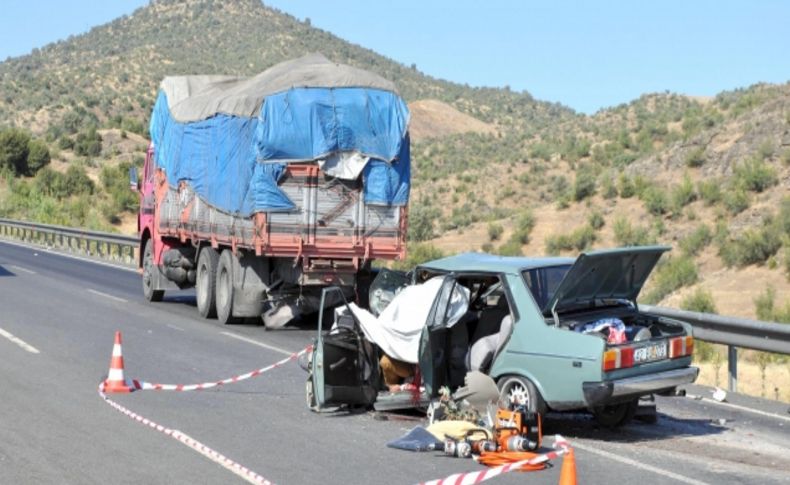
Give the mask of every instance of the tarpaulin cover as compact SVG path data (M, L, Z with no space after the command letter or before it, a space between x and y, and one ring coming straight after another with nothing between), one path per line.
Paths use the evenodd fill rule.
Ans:
M253 78L245 79L226 76L186 76L165 78L153 110L150 129L157 166L164 169L172 186L184 180L210 204L224 211L245 216L262 211L292 210L295 204L276 186L288 163L317 161L342 153L356 153L370 159L362 172L365 203L401 206L407 204L410 185L409 141L407 131L409 116L408 109L389 81L366 71L332 63L321 56L314 55L277 65Z

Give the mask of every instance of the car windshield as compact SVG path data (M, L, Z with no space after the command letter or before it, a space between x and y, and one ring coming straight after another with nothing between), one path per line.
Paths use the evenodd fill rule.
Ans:
M553 296L559 284L571 267L571 265L562 265L560 266L544 267L525 270L522 273L525 282L539 308L543 309Z

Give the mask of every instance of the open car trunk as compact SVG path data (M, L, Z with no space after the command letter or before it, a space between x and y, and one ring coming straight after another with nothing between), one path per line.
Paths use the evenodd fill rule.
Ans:
M613 249L582 254L570 268L542 308L547 323L573 331L598 336L606 341L606 348L623 348L630 367L669 358L672 351L673 337L682 337L691 334L681 323L640 313L636 300L645 282L664 252L669 251L669 247L653 246Z

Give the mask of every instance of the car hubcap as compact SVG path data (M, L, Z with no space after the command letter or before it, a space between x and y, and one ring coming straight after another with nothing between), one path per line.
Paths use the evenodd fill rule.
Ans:
M512 385L508 394L508 399L509 403L513 406L529 406L530 399L529 394L524 386L519 384Z

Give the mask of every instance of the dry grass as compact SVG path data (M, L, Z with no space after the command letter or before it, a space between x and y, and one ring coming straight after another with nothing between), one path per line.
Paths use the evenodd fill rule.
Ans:
M788 402L790 402L790 364L771 364L766 368L765 391L764 393L760 370L757 364L739 358L738 367L738 392L743 394ZM700 375L696 383L711 386L717 386L727 390L727 362L724 358L718 370L718 378L715 365L709 362L694 364L700 367Z

